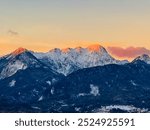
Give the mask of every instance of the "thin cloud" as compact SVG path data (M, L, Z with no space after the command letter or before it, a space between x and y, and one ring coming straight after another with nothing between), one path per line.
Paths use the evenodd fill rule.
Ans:
M15 31L11 30L8 30L8 34L12 36L16 36L20 34L19 33Z
M138 56L143 54L147 54L150 55L150 50L147 49L143 47L130 47L126 48L116 47L108 47L108 51L113 55L121 58L134 58Z

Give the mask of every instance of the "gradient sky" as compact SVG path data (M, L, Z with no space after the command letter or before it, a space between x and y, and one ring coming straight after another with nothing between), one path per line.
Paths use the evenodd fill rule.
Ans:
M0 55L7 53L19 47L23 47L37 51L47 51L55 47L63 48L67 47L86 46L89 44L98 43L106 47L108 46L127 47L133 46L136 47L144 47L150 50L150 0L0 0Z

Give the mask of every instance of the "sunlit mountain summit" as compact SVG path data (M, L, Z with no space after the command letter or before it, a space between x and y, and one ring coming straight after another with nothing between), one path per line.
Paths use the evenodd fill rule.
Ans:
M75 71L83 68L87 68L97 66L101 66L109 64L124 64L129 62L127 60L123 61L117 60L110 55L105 48L97 44L95 45L88 46L87 48L78 47L76 48L71 48L59 49L57 48L53 49L46 53L33 53L33 55L42 61L49 66L51 66L53 70L54 70L65 75L67 75Z

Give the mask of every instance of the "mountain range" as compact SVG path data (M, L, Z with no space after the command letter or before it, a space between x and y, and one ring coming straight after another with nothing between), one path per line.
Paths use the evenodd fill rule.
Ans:
M109 54L105 48L99 45L92 45L84 49L80 47L74 48L60 49L56 48L46 53L41 53L30 51L24 48L20 48L11 53L0 58L0 105L0 112L149 112L150 110L150 79L149 81L150 73L150 57L145 54L140 56L136 58L131 62L127 61L128 60L121 61L114 58Z
M117 60L110 55L105 48L99 45L92 45L86 48L79 47L75 48L68 48L60 50L61 49L56 48L46 53L35 53L33 52L32 54L47 65L51 67L54 71L56 71L65 75L67 75L75 71L80 69L93 67L96 66L101 66L109 64L124 64L129 62L127 60L121 61Z

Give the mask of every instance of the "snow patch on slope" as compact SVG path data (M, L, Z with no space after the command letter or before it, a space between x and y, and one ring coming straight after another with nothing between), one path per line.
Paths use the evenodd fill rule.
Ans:
M46 82L50 87L52 85L51 81L46 81Z
M133 86L139 86L132 80L130 81Z
M11 63L11 62L4 68L0 74L0 79L5 79L3 78L9 77L13 75L18 71L20 70L24 70L28 67L20 61L18 60L14 61L16 62Z
M14 87L16 83L15 79L14 81L13 79L9 84L10 87Z
M115 109L116 111L117 109L125 111L131 113L136 112L141 113L148 112L148 109L143 108L143 109L135 107L131 105L112 105L108 106L103 106L99 109L95 110L92 111L94 112L103 113L107 113L112 112L110 111Z
M99 96L100 95L99 92L99 87L92 84L90 86L91 89L90 94L95 96Z
M38 100L38 101L42 101L44 97L42 95Z
M54 87L52 87L51 89L51 93L53 96L54 92Z

